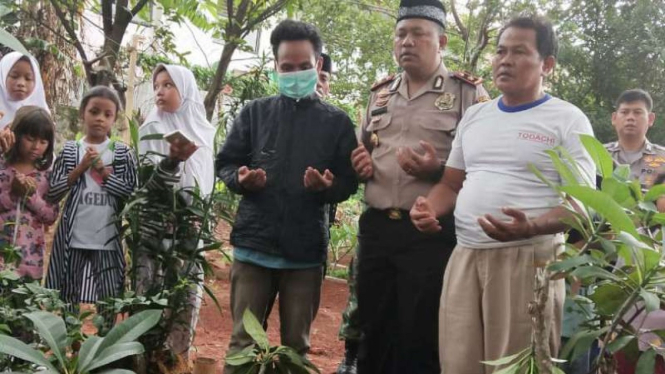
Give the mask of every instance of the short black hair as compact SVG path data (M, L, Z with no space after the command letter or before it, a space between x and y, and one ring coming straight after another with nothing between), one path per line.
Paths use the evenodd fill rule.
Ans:
M649 93L642 89L630 89L621 93L617 100L615 104L615 108L617 111L622 103L630 103L638 101L641 101L645 103L648 112L651 112L653 107L653 100Z
M323 60L322 69L323 72L328 72L326 73L332 74L332 61L329 55L324 53L321 53L321 56Z
M513 27L525 29L533 29L536 33L536 39L537 49L542 59L544 59L550 56L557 57L558 49L558 38L550 21L543 17L535 15L528 15L524 16L520 16L512 19L505 25L501 29L497 37L497 45L503 32L509 28Z
M10 127L14 134L15 140L14 146L7 152L6 159L9 164L13 164L18 161L20 153L21 139L25 136L46 140L49 143L42 157L35 166L40 171L47 170L51 166L54 156L54 147L55 125L49 113L43 108L36 106L24 106L17 111Z
M79 109L79 114L82 118L86 107L91 99L96 98L104 98L110 100L115 104L116 108L116 118L118 113L121 109L121 105L120 100L117 94L110 88L106 86L95 86L85 93L81 101Z
M278 24L271 34L270 41L275 59L276 61L278 58L278 49L281 42L286 41L294 41L307 40L311 42L315 53L315 57L318 58L322 52L322 41L318 29L313 25L303 22L290 19L286 19Z

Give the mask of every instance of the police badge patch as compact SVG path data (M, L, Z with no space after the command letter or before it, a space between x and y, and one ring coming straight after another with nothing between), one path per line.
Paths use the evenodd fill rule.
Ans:
M444 93L436 99L435 104L435 105L439 110L443 111L452 109L456 98L454 94L447 92L445 93Z

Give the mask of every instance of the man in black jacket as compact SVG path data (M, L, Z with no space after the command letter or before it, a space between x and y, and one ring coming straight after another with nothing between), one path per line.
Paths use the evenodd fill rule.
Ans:
M357 143L352 122L343 111L320 100L315 89L321 65L321 40L317 30L312 25L288 19L280 23L270 35L275 59L280 95L252 101L241 110L216 160L216 172L230 190L242 195L230 240L234 248L234 260L231 271L231 308L234 324L228 354L235 353L254 343L242 326L242 316L247 307L261 322L268 318L267 310L279 293L281 343L291 347L303 355L308 352L310 327L319 307L320 291L329 238L324 204L342 202L357 190L358 183L349 158ZM226 373L232 372L227 365Z

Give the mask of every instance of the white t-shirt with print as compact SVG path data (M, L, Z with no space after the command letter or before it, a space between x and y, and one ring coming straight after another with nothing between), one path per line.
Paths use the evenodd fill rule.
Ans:
M595 181L595 164L583 147L579 139L580 134L594 135L588 119L578 108L567 102L547 95L536 102L516 107L506 107L500 102L501 97L469 108L460 122L447 163L447 167L465 170L466 178L458 197L455 210L456 233L459 245L471 248L485 248L514 246L531 240L501 243L486 235L477 221L479 217L489 213L496 218L508 221L513 219L500 212L504 206L523 210L530 219L540 216L561 203L559 196L546 184L541 181L528 167L530 163L535 165L547 179L561 183L561 179L546 151L560 145L566 149L590 181Z
M83 175L84 180L74 222L70 247L75 248L97 250L113 250L113 239L117 233L116 227L113 223L115 212L111 203L111 198L106 190L102 189L103 178L95 169L89 168ZM82 161L88 147L94 147L101 156L101 160L105 166L110 167L113 161L113 151L110 146L111 142L108 138L106 141L100 144L90 144L84 141L79 141L79 162Z

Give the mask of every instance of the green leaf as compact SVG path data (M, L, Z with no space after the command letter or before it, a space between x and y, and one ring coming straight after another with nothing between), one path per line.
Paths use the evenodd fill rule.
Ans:
M621 164L616 167L613 173L613 176L619 180L628 181L630 180L631 170L629 165Z
M655 365L656 351L653 349L649 349L641 354L636 366L635 374L651 374L655 373Z
M651 202L655 201L660 197L665 194L665 184L661 184L654 186L650 189L649 190L644 197L644 201L648 201Z
M250 310L247 308L243 314L243 325L246 331L259 346L262 350L267 351L270 347L269 343L268 338L262 326Z
M34 58L30 53L23 45L20 41L8 32L3 28L0 28L0 44L10 48L15 51L19 52L24 55L31 56L29 57Z
M144 348L141 343L132 341L133 342L117 343L108 347L97 356L94 359L87 370L91 371L109 364L128 356L140 354L144 352Z
M43 353L12 337L0 335L0 353L21 359L44 367L48 370L57 373L59 372L44 355Z
M103 338L96 336L90 336L82 345L78 355L79 359L79 363L78 366L81 372L85 372L97 353L100 346L103 341Z
M566 374L563 370L558 367L554 366L553 368L552 366L552 373L555 374Z
M138 313L121 322L121 323L113 327L104 338L99 350L103 352L107 348L116 344L121 343L130 342L135 340L156 325L160 321L162 314L162 310L147 310Z
M639 235L632 221L624 211L623 208L608 195L602 192L586 186L566 186L559 188L564 192L578 200L585 205L592 208L608 221L616 232L624 231L636 237L640 236Z
M613 316L619 309L629 295L619 285L611 283L607 283L601 285L596 288L593 294L589 295L589 298L594 301L597 313L604 316Z
M549 270L553 272L565 272L575 267L585 264L594 263L598 263L595 259L588 255L577 256L573 257L560 261L554 263L549 266Z
M254 351L254 345L251 345L239 352L228 355L225 358L225 364L232 366L239 366L255 361L257 355Z
M527 353L531 350L529 348L522 351L512 355L497 359L498 360L486 361L481 361L483 364L491 366L499 366L507 364L512 362L517 359L520 355Z
M614 274L608 271L601 267L594 265L588 266L580 267L574 270L571 274L572 275L583 279L593 277L610 280L617 281L621 280Z
M644 300L647 312L652 312L660 309L660 301L658 297L658 296L653 293L643 289L640 292L640 297Z
M518 362L504 368L500 370L495 372L494 374L514 374L518 373L522 365Z
M53 353L57 358L60 363L64 366L66 361L67 330L63 319L49 312L39 311L26 314L25 317L32 321L35 328L41 337L48 345Z
M631 335L625 335L627 336L622 336L613 340L613 341L608 344L607 349L610 353L614 354L622 349L634 339L635 339L635 336Z
M598 172L603 178L610 178L613 172L614 164L611 156L602 143L593 136L585 134L580 134L580 141L594 161Z
M578 186L579 182L575 176L574 172L571 169L561 158L557 152L553 150L548 150L544 151L549 155L552 161L554 167L557 171L561 177L565 185L570 186Z
M637 203L637 202L632 195L630 186L625 182L621 182L613 178L609 178L607 179L603 179L601 188L602 192L609 194L618 204L624 207L629 208L633 208Z

